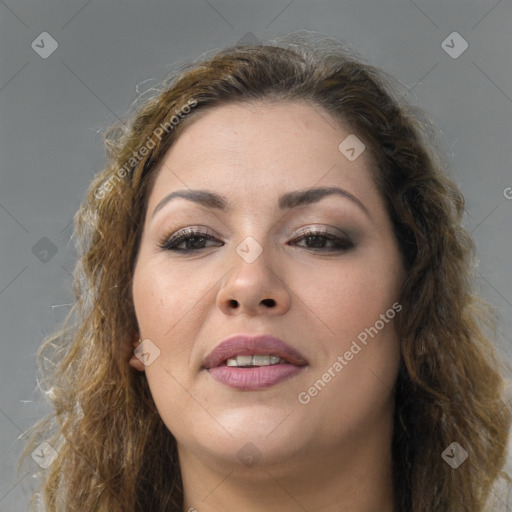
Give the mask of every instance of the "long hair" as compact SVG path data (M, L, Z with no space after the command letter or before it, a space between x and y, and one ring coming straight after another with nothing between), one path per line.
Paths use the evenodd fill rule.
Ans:
M105 138L109 164L96 175L75 217L75 232L79 256L74 273L75 303L61 329L43 342L38 357L46 393L53 411L35 426L24 455L46 440L59 454L42 476L41 493L47 511L182 511L183 493L176 442L158 414L144 374L129 367L133 337L137 327L131 291L133 272L149 195L162 158L184 128L206 109L235 102L304 101L339 120L361 139L375 164L372 176L386 204L407 275L398 300L404 309L394 322L401 348L401 364L397 379L392 448L395 512L485 511L494 485L503 474L511 415L503 393L503 372L493 347L493 313L475 292L474 245L462 222L465 199L447 172L447 165L436 145L435 133L425 113L407 103L396 81L382 69L371 65L347 45L334 39L294 33L271 43L227 47L180 66L161 86L136 104L131 118L107 130ZM441 455L455 441L469 454L467 460L454 470Z

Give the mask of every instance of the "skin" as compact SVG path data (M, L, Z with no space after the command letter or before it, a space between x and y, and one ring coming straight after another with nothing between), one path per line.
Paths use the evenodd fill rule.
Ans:
M300 101L281 103L262 102L215 107L202 113L186 127L161 164L150 197L133 280L133 298L141 339L149 339L160 349L160 355L147 367L134 357L129 363L139 371L145 371L153 398L163 421L176 438L184 486L185 508L203 512L232 510L257 511L323 511L384 512L393 510L390 445L392 433L393 389L399 367L400 351L391 320L336 374L307 404L300 403L297 396L308 389L347 351L363 330L372 326L396 301L405 275L388 213L369 173L373 164L367 151L351 162L337 148L351 132L323 110ZM202 366L202 357L229 336L241 333L274 335L300 351L309 364L300 374L261 391L240 391L215 381ZM330 195L315 203L280 212L277 197L287 192L319 186L339 186L354 195L365 207L339 195ZM161 249L159 242L181 229L194 226L208 229L214 238L192 253L184 254ZM152 217L155 207L170 192L188 189L207 189L227 197L231 209L225 213L181 198L170 201ZM349 235L354 247L335 251L332 242L319 243L300 236L305 227L325 229L337 237L341 230ZM235 250L247 236L254 237L264 252L249 264ZM254 444L261 459L249 468L236 455L248 443Z

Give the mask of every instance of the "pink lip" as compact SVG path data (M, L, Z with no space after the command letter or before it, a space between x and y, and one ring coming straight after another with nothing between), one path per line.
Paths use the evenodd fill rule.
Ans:
M257 390L272 386L301 372L308 363L299 352L281 340L269 335L250 336L246 335L235 335L224 340L209 354L203 360L203 366L215 380L239 390ZM250 368L227 367L225 363L227 359L242 355L268 355L277 355L289 363Z

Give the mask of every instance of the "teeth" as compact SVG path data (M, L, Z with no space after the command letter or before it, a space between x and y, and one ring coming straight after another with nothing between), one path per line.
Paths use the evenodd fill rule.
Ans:
M242 356L237 356L236 360L237 362L237 366L247 366L252 365L252 362L253 356L249 355L246 355Z
M281 362L287 362L278 356L272 355L242 355L234 358L227 359L226 364L228 366L236 367L257 366L265 366L278 364Z
M270 365L270 355L253 355L252 358L252 363L250 364L257 366Z

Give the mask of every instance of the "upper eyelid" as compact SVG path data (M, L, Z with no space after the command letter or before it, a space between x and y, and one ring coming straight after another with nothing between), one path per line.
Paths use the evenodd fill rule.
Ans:
M332 194L322 195L321 198L310 203L284 207L287 211L279 215L276 222L272 222L272 228L281 224L284 219L295 213L299 215L306 215L316 208L326 208L329 216L335 211L342 211L344 216L353 217L352 208L345 209L347 204L360 204L360 209L365 212L368 218L373 222L367 209L356 197L354 201L341 201L334 206L328 200L339 195L346 198L348 194L351 198L353 194L343 192L343 194ZM211 216L227 228L228 226L222 216L226 212L214 210L211 206L205 206L197 202L184 200L185 205L175 213L179 218L186 219L194 218L196 214ZM232 207L238 207L239 203L235 203L229 206L228 211L231 211ZM160 209L155 209L154 215ZM326 187L331 188L338 189L338 187ZM170 217L164 216L164 219Z
M350 234L343 230L334 226L328 226L321 224L309 224L296 229L292 236L297 236L309 231L317 231L322 233L343 236L351 238ZM214 233L212 229L205 226L197 226L193 225L177 229L167 235L164 236L165 239L169 239L188 233L194 234L195 233L205 234L214 238L223 238Z

